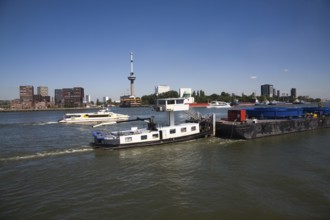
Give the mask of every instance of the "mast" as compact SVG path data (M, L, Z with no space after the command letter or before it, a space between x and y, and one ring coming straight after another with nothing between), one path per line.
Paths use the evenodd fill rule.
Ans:
M131 70L130 75L134 75L133 64L133 52L130 53L130 57L131 61L130 59L131 66Z

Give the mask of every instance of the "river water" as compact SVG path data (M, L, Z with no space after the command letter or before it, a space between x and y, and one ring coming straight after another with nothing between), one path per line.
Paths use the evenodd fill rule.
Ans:
M229 140L217 138L202 139L188 142L151 147L144 147L114 151L94 150L88 145L92 140L92 127L88 125L66 125L57 123L64 113L63 111L41 111L39 112L16 112L0 113L0 219L143 219L330 219L330 129L325 129L245 141ZM148 108L135 108L129 109L113 108L112 111L127 114L133 117L143 117L154 115L158 122L164 123L166 118L160 113L152 111ZM225 110L195 108L203 113L215 112L218 118L226 115ZM143 126L143 122L137 122L129 125L125 123L105 127L115 129L128 128L132 126ZM178 114L177 121L186 117Z

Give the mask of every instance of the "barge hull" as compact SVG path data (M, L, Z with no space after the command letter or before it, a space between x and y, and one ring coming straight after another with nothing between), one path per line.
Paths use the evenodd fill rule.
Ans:
M197 134L193 135L185 136L176 138L164 139L157 141L147 142L128 144L114 145L98 143L93 142L90 144L94 147L92 148L98 149L113 150L129 148L136 147L152 146L157 145L173 143L191 140L208 137L209 136L211 136L211 131L204 131L206 132L201 132Z
M320 118L311 118L295 119L273 120L259 120L258 123L246 123L227 121L218 121L216 124L216 135L217 137L233 139L248 139L246 140L257 138L270 136L279 135L318 129L330 127L330 117L322 117Z

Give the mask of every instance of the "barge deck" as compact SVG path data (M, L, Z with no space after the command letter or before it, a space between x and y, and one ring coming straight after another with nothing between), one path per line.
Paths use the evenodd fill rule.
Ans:
M228 119L225 120L223 119L216 122L216 134L215 136L223 138L236 139L246 139L246 140L263 137L279 135L292 133L313 130L325 128L330 128L330 116L328 112L324 112L327 114L320 114L316 117L309 117L301 116L297 118L257 119L248 119L245 110L241 110L239 111L235 110L231 111L229 109L228 114ZM305 109L303 113L306 113Z

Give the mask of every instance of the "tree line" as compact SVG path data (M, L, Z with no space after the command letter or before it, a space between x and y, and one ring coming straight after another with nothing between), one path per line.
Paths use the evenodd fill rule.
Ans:
M251 95L247 95L243 94L241 96L227 93L222 91L219 95L214 93L210 95L206 95L204 91L202 90L198 90L192 92L191 96L194 97L196 103L206 103L217 100L219 101L230 102L228 103L237 102L241 103L244 102L250 102L255 103L256 99L260 101L261 102L266 100L270 101L293 102L295 98L291 97L276 97L256 96L253 92ZM180 94L176 91L172 90L158 95L154 94L146 95L142 96L141 99L143 105L155 105L156 103L156 99L165 98L178 98ZM308 102L319 102L322 100L319 98L315 98L317 99L301 96L299 96L298 99L301 100Z
M215 94L209 95L211 96L206 95L204 91L202 90L192 91L194 92L190 95L195 98L195 102L200 103L205 103L209 102L213 100L219 100L228 102L232 102L233 101L232 96L228 93L223 92L219 95ZM167 92L159 94L158 97L156 94L146 95L142 96L141 99L143 105L152 105L156 104L156 100L158 99L165 98L178 98L180 94L176 91L172 90Z

